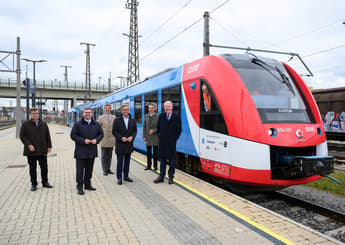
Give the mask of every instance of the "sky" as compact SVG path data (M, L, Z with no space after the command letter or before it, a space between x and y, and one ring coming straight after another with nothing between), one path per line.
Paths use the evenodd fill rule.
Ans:
M328 88L345 86L345 9L345 0L291 0L287 1L267 0L256 1L250 0L173 0L141 0L138 6L138 18L139 38L140 80L170 67L176 67L199 58L203 55L203 20L190 27L192 23L202 18L204 11L211 11L224 2L226 3L211 13L210 28L210 44L266 49L299 53L314 74L314 77L303 77L308 86L315 88ZM33 59L44 59L49 62L36 65L36 80L64 80L62 64L72 66L68 73L70 81L80 83L84 82L85 60L84 48L79 42L89 42L97 45L91 49L91 62L92 84L105 83L111 74L112 82L118 85L120 81L116 76L127 76L128 38L121 33L129 33L129 24L130 10L125 8L126 0L61 0L57 1L35 0L0 0L0 50L15 51L17 35L21 38L22 57ZM301 74L307 73L297 60L293 59L287 63ZM32 64L23 62L21 66L23 79L27 68L28 76L32 78ZM211 54L239 53L233 50L211 48ZM291 57L266 54L258 54L275 58L285 63ZM7 79L15 75L10 73L0 73L0 79ZM180 32L182 33L162 47L156 49ZM0 60L4 57L0 53Z

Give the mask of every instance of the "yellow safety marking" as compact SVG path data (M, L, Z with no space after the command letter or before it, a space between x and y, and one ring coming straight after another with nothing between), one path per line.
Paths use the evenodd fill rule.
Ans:
M283 242L286 244L291 245L295 245L295 243L278 234L270 229L252 220L248 217L229 207L224 204L217 201L211 198L197 190L187 185L180 181L176 180L176 178L175 177L174 182L193 193L197 195L211 203L219 207L229 213L230 213L246 222L246 223L250 224L258 229ZM132 158L140 164L144 166L146 166L146 164L141 160L136 157L132 156L130 157Z

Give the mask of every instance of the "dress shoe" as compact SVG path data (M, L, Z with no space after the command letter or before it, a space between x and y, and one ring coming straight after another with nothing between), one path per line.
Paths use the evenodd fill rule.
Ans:
M41 185L45 188L53 188L53 186L48 182L45 183Z
M110 170L109 169L107 173L110 174L114 175L113 174L115 173Z
M118 179L117 183L118 185L122 185L122 180L120 179Z
M174 184L173 178L169 178L168 184L170 184L168 185Z
M83 190L84 189L78 189L78 194L80 195L84 195L85 194Z
M151 170L151 168L147 167L143 170Z
M103 175L106 176L108 175L108 172L103 172Z
M123 181L132 182L134 181L130 178L128 177L123 179L125 180Z
M164 178L163 178L159 176L160 177L158 177L153 181L155 184L159 183L163 183L164 182Z
M96 191L96 188L90 185L89 186L85 186L84 190L85 189L86 190Z
M32 191L36 191L37 190L37 186L36 185L32 185L30 190Z

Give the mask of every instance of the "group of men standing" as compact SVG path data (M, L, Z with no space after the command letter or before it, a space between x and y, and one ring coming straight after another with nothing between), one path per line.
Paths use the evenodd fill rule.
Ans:
M133 150L133 142L137 133L137 128L135 120L129 113L129 106L125 104L121 106L121 116L116 118L111 113L111 105L107 104L104 108L105 114L99 117L97 121L92 118L92 112L91 108L84 108L82 119L75 123L71 131L70 137L75 143L74 157L76 160L76 174L77 190L79 195L85 195L84 190L96 191L96 189L91 183L95 157L98 157L97 144L101 144L103 174L106 176L109 174L114 174L110 169L111 165L112 153L114 146L117 157L117 162L116 173L118 185L122 185L122 181L133 182L129 175L130 157ZM176 143L181 133L181 121L179 116L173 113L173 105L171 101L164 102L164 112L159 115L156 112L156 105L151 103L148 107L149 111L145 116L143 127L143 139L146 145L147 155L147 166L144 170L150 170L152 167L152 158L154 171L158 169L158 154L160 158L160 173L153 183L163 183L166 172L166 164L170 165L168 173L169 180L168 184L173 184L176 161ZM27 156L30 167L30 173L32 186L30 190L35 191L37 188L36 166L38 161L41 167L42 187L53 188L48 181L47 153L51 150L51 141L49 131L47 124L38 120L38 109L33 107L30 111L31 119L23 123L21 130L21 139L24 145L24 155Z

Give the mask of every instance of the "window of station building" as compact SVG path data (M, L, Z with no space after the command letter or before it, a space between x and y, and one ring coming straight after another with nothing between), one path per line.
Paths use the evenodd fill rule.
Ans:
M218 103L215 96L207 82L205 80L201 80L200 93L200 127L208 130L213 131L224 134L228 134L228 130L227 129L222 111L221 111Z
M181 114L181 86L180 84L175 86L163 89L162 92L162 105L161 103L162 112L164 112L164 102L169 100L170 101L173 103L173 112L179 115Z
M136 123L140 124L141 122L142 124L142 95L139 95L134 97L134 105L135 117Z
M151 104L155 104L156 106L156 113L158 110L158 92L156 91L154 92L152 92L144 95L144 101L145 109L145 113L148 113L148 106Z

